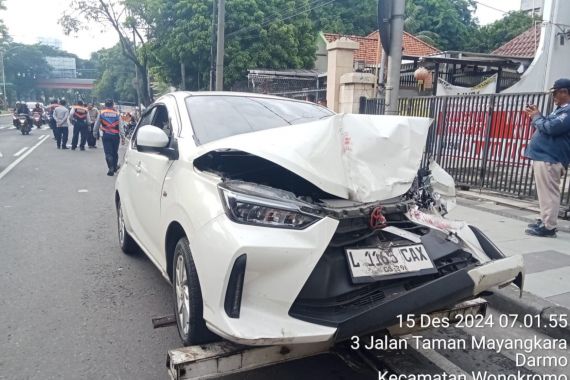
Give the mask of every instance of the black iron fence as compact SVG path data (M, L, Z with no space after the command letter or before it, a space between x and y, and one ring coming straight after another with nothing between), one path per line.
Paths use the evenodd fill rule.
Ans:
M522 198L536 198L536 193L531 161L524 157L524 152L533 132L528 116L523 111L527 103L536 104L543 114L550 113L553 107L551 96L547 93L526 93L522 94L501 94L458 96L434 96L399 99L399 115L431 117L434 121L429 131L424 160L432 157L447 171L452 175L458 185L490 190ZM361 113L370 114L383 114L383 99L362 99L361 104ZM570 196L568 176L564 176L562 186L562 204L570 207Z
M279 96L290 98L309 101L319 103L326 105L326 88L321 88L315 89L317 88L307 89L300 90L296 91L273 92L269 94Z

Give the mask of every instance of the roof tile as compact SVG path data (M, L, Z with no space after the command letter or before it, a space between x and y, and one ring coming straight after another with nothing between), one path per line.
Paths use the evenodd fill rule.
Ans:
M363 61L367 64L374 64L380 62L382 55L382 46L380 41L379 43L379 34L377 30L367 36L345 35L329 33L323 33L328 43L332 42L342 37L345 37L359 43L359 48L354 55L354 61ZM420 57L438 53L438 49L422 41L416 37L404 31L403 42L403 55Z
M537 24L521 34L507 42L492 52L492 54L507 56L530 58L534 57L539 43L541 32L541 25Z

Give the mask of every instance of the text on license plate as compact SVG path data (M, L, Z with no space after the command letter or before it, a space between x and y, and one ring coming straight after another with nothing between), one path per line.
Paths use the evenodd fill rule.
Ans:
M355 249L347 249L346 252L349 266L353 277L383 276L400 274L419 271L423 269L433 269L433 264L425 250L422 244L406 246L383 248Z

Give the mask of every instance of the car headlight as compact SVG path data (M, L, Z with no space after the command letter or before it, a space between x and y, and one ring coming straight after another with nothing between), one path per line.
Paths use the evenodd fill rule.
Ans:
M238 223L270 227L294 229L304 229L323 217L319 215L321 211L310 205L296 199L292 193L275 189L269 187L238 181L229 181L218 185L226 214L231 220Z

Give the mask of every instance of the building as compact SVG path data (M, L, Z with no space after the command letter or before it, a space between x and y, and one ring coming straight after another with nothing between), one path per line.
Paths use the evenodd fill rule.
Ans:
M521 0L521 5L520 10L532 15L532 14L541 16L543 11L544 5L544 0Z

